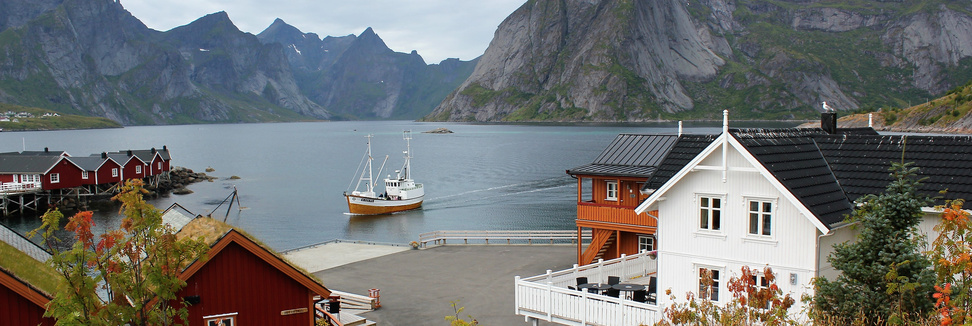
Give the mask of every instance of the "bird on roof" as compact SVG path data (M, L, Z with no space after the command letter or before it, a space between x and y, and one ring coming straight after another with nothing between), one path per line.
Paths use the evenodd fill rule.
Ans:
M822 103L822 107L825 112L833 112L835 111L832 107L828 105L826 101L823 101Z

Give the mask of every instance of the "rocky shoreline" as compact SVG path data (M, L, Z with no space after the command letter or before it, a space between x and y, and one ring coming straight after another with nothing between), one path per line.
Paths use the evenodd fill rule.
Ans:
M205 181L212 182L219 178L205 174L204 172L196 172L191 169L183 167L174 167L169 173L168 179L163 179L159 180L158 185L145 184L144 188L147 192L143 195L145 199L155 199L168 196L171 194L181 195L194 193L186 187L191 184ZM90 210L96 210L103 211L117 208L118 203L112 200L113 195L101 195L97 196L93 196L86 201L78 202L78 199L70 197L63 198L57 206L63 211Z

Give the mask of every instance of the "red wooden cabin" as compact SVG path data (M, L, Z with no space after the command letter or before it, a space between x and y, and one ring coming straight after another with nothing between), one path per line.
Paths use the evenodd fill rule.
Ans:
M147 167L144 162L133 154L129 154L130 151L125 153L107 153L106 155L121 165L122 168L121 175L122 180L141 179L146 177Z
M46 306L51 299L56 286L55 278L59 275L44 263L21 251L20 246L30 246L34 250L38 250L44 254L43 250L3 226L0 226L0 267L0 325L55 325L54 319L43 317ZM16 245L5 242L15 240ZM38 282L33 284L30 280Z
M228 229L211 247L206 261L197 261L186 268L181 277L188 285L177 294L188 302L188 325L216 325L209 322L231 320L233 325L313 325L315 297L325 298L331 293L321 283L308 274L289 264L270 250L263 247L236 230ZM195 229L219 230L220 226L198 227L199 224L222 224L210 218L198 217L180 231L192 237Z

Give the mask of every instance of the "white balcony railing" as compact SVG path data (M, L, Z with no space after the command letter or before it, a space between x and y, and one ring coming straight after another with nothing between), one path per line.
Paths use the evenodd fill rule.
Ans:
M12 182L8 183L4 183L0 184L0 193L6 194L11 193L29 192L39 190L41 187L41 183L39 182L15 183Z
M525 278L515 277L515 302L517 314L542 320L568 325L653 325L660 317L660 310L658 306L619 298L573 290L566 287L576 285L576 277L587 277L590 282L599 283L606 282L608 276L620 276L623 281L649 276L657 271L656 261L646 252L582 266L555 272L549 270L546 274Z

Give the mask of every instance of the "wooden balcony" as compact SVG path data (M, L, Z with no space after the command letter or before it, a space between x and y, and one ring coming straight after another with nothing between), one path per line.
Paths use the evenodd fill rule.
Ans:
M577 208L577 217L580 227L580 221L602 222L616 224L622 224L654 228L657 227L657 219L646 214L636 214L633 207L626 207L585 202L579 202Z

